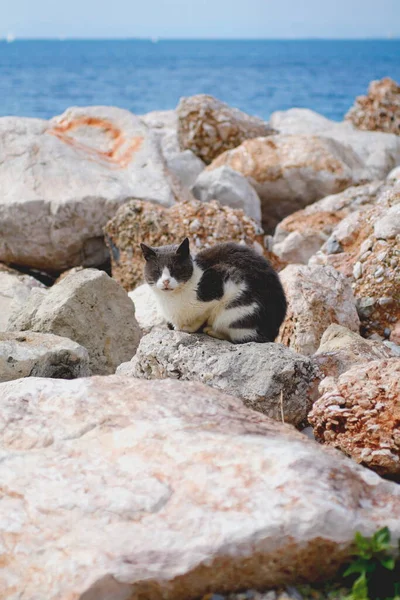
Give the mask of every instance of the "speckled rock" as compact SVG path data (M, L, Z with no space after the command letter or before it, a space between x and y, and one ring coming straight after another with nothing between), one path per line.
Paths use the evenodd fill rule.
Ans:
M0 332L0 383L24 377L46 377L68 379L73 379L79 377L86 377L90 375L88 350L69 339L49 334L34 333L30 331L26 332Z
M298 352L305 355L312 355L317 351L323 334L333 322L358 332L359 328L359 320L350 283L339 273L331 267L311 267L303 265L289 265L279 274L288 299L288 310L287 315L280 329L278 341Z
M238 147L219 156L207 169L212 170L226 165L247 177L259 195L262 206L263 225L266 231L272 231L278 222L291 213L302 208L329 194L337 193L350 186L360 182L362 177L363 163L351 148L328 138L306 135L276 135L265 138L261 137L246 141Z
M216 200L221 204L236 208L242 209L244 213L252 218L257 222L261 222L261 205L260 200L256 192L245 177L236 171L226 166L210 171L206 170L201 173L191 190L195 198L205 202Z
M398 185L381 193L372 207L357 211L349 215L339 223L324 246L310 259L309 264L332 265L351 281L362 325L362 334L367 337L376 334L382 337L389 337L400 320L400 234L397 221L398 209L400 202L400 187ZM341 245L341 253L329 254L329 245L334 242ZM392 217L388 222L388 214Z
M43 289L46 287L33 277L23 274L11 269L5 269L0 267L0 332L6 330L8 325L9 319L13 312L18 310L23 307L29 296L32 289L37 288Z
M341 450L358 462L363 464L383 475L400 475L400 434L398 425L400 417L400 358L392 358L387 360L373 361L363 365L357 365L340 376L335 383L332 378L325 379L321 385L323 394L314 405L309 417L317 440Z
M86 269L70 274L47 291L34 290L24 308L11 316L9 326L11 331L23 331L28 330L59 335L70 339L85 347L89 353L91 371L95 374L105 374L114 373L118 365L132 357L138 345L141 333L135 317L134 305L124 290L104 272L93 269Z
M238 243L242 242L254 247L272 261L273 266L278 267L282 264L277 257L263 249L263 232L259 225L240 210L220 205L216 202L205 203L198 201L179 203L168 209L140 201L131 201L122 207L105 227L106 237L112 259L112 275L126 290L130 291L143 282L143 271L144 263L139 243L143 241L148 245L157 246L176 243L186 237L190 238L192 253L220 242L234 241Z
M190 149L207 164L223 152L236 147L246 140L261 136L268 136L274 132L268 124L259 118L248 115L237 109L230 106L211 96L201 94L190 97L181 98L177 108L178 122L178 137L181 150Z
M400 87L395 81L388 77L371 82L368 91L368 95L357 97L355 104L346 115L346 119L350 121L358 128L364 130L389 132L400 135Z
M133 197L156 202L168 206L179 200L186 199L191 196L169 172L155 136L138 117L128 111L112 107L69 108L64 114L49 121L15 117L0 118L0 261L58 272L77 265L99 266L107 259L107 250L104 244L103 227L121 204Z
M387 182L381 181L375 181L363 185L351 187L340 193L328 196L290 215L278 224L274 234L272 245L274 253L284 260L290 263L301 263L306 264L311 257L315 254L328 239L339 222L349 214L364 208L373 206L378 196L387 190L393 189L395 182L391 180ZM332 239L329 248L329 253L340 253L343 249L338 241Z
M400 536L400 488L344 457L316 445L292 428L245 408L240 401L203 385L176 381L140 381L125 377L109 376L67 381L33 378L0 384L0 480L2 484L0 519L1 558L0 585L3 600L35 599L56 600L88 599L103 600L193 600L217 589L221 594L244 589L284 585L301 580L311 581L331 575L350 550L356 530L368 536L387 524L395 544Z
M151 333L142 338L137 354L131 362L122 365L118 368L117 373L148 379L173 378L192 381L198 381L240 398L249 407L262 412L272 418L297 425L304 420L314 398L319 380L319 372L314 366L311 360L275 343L250 343L235 345L225 341L217 340L205 335L197 335L174 331L153 329Z
M395 352L389 347L380 341L368 340L365 339L355 332L336 324L331 324L324 333L321 339L320 345L313 358L320 369L326 377L337 377L357 364L364 364L371 361L391 358L396 357Z

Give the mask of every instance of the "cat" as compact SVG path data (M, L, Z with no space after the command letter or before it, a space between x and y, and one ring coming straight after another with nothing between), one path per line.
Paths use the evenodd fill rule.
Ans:
M170 245L153 248L141 243L141 249L146 262L144 272L145 280L152 290L161 313L167 321L170 328L192 333L201 331L213 337L235 343L258 342L273 342L278 334L280 326L286 315L287 304L284 291L278 275L267 260L249 247L233 243L222 243L201 251L194 256L190 254L189 241L187 237L180 245Z

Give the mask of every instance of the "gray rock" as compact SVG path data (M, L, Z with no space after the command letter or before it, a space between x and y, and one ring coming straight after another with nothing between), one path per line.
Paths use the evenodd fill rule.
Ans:
M47 292L32 293L24 309L10 318L9 329L15 331L31 330L36 332L51 333L71 339L85 347L89 351L91 371L95 374L112 374L119 364L132 358L136 350L141 334L135 315L134 305L123 288L104 272L93 269L85 269L68 275Z
M133 302L135 307L135 316L140 327L143 332L148 333L152 328L157 326L166 325L165 319L160 314L156 303L155 296L147 284L142 284L129 293L128 291L128 295Z
M0 119L0 261L55 271L61 271L76 265L95 266L104 262L108 255L103 238L103 227L121 205L133 197L158 203L167 206L190 196L168 170L156 136L139 118L128 111L112 107L69 108L64 114L49 121L28 118L6 117Z
M199 176L205 168L205 164L190 150L184 150L186 151L176 153L164 154L167 163L168 169L178 177L182 184L189 188L193 186Z
M28 275L24 275L10 269L5 271L0 271L0 331L5 331L8 325L9 319L11 315L14 311L18 311L23 308L33 288L44 288L46 287L34 278Z
M244 176L226 165L211 171L207 170L200 174L191 190L195 198L203 202L208 202L212 200L218 200L220 204L242 209L249 216L260 223L261 219L261 205L260 200L255 190Z
M10 332L0 333L0 383L24 377L43 377L67 379L72 379L80 377L85 377L90 375L88 350L69 339L49 334L34 333L29 331L27 332Z
M194 335L181 332L153 329L151 333L142 338L136 355L131 362L120 366L116 373L148 379L174 378L184 380L198 381L242 399L246 406L261 412L276 420L283 420L296 425L305 419L316 390L318 372L311 360L292 351L279 344L271 343L262 344L252 343L233 345L228 342L213 339L205 335Z

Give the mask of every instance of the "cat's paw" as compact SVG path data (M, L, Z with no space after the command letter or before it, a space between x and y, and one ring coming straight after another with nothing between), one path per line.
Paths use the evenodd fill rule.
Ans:
M211 337L222 340L226 340L227 338L221 333L214 330L211 326L206 326L208 327L204 327L203 332Z

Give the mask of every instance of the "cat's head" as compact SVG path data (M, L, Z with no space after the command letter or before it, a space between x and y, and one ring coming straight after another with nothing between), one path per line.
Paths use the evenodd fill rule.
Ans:
M193 261L190 253L188 237L179 245L171 245L154 248L141 243L141 247L143 255L146 261L144 272L145 279L148 284L164 292L170 293L175 290L182 288L186 282L190 279L193 273Z

